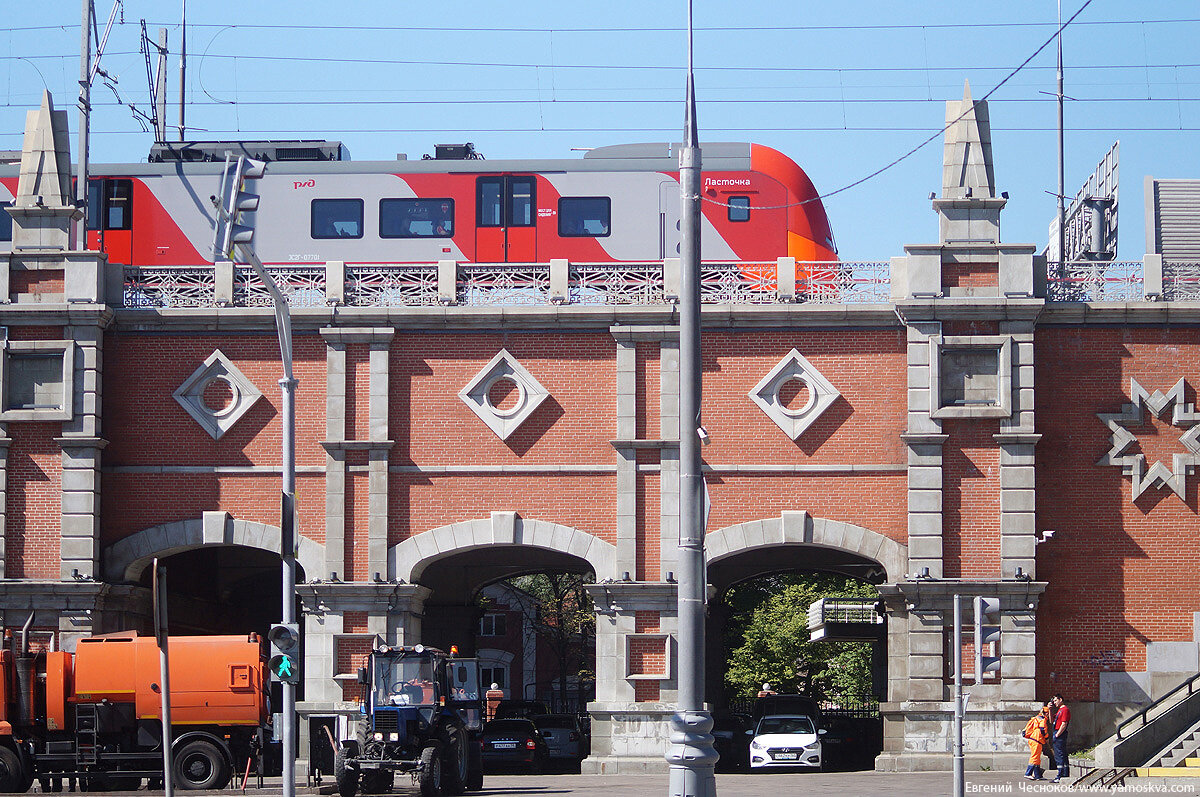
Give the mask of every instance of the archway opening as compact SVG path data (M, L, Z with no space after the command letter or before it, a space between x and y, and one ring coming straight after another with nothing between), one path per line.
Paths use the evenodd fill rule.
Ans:
M496 683L508 701L529 703L530 710L583 715L595 692L595 616L586 586L596 580L593 569L586 560L561 551L525 545L498 545L462 551L431 563L422 571L418 582L432 591L425 603L421 641L444 649L456 644L462 654L479 657L485 684Z
M876 607L880 597L876 586L887 578L880 564L848 551L803 544L782 544L760 547L727 556L709 566L709 580L716 593L711 603L707 628L706 697L713 706L719 741L729 736L729 749L723 751L726 769L749 765L746 731L753 729L766 704L762 696L796 694L813 698L820 705L825 733L822 737L823 766L828 769L869 769L882 748L882 725L878 706L887 689L886 621Z
M240 545L207 545L162 557L159 561L166 571L168 627L172 635L259 634L264 636L272 624L280 621L282 593L281 558L278 553ZM154 573L148 563L139 576L139 583L149 589ZM303 580L303 572L297 566L297 580Z

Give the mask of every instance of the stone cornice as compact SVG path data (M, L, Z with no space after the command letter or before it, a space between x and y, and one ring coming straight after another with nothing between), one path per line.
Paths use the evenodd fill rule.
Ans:
M1041 433L1027 432L1003 432L992 435L998 445L1036 445L1042 437Z
M451 330L552 329L556 331L612 331L613 326L625 329L652 328L653 339L669 338L664 329L677 323L677 309L671 305L643 306L581 306L561 305L541 307L366 307L294 308L292 314L293 329L298 333L310 334L345 325L383 327L400 330ZM782 304L774 305L711 305L701 308L705 327L782 328L811 327L895 327L899 325L891 304L855 305ZM274 312L269 308L212 308L117 308L115 323L121 330L171 333L194 331L241 333L254 331L274 333Z
M358 451L389 450L397 444L391 440L376 441L364 440L344 440L342 441L321 441L321 444L329 454L344 451Z
M102 450L108 445L109 441L100 437L90 436L64 436L54 438L54 442L62 448L90 448Z
M616 439L610 440L610 444L617 449L625 448L642 449L651 449L678 448L679 444L679 440L653 439Z
M9 326L97 326L101 328L108 328L114 322L114 313L107 305L88 303L0 303L0 325Z
M326 341L332 344L362 343L381 344L389 343L395 335L395 329L388 327L381 328L375 327L342 327L324 327L319 332Z
M1161 325L1174 323L1192 325L1200 323L1200 302L1107 302L1047 303L1045 311L1039 321L1039 326L1058 325L1102 325L1106 326L1146 324Z
M949 434L937 433L913 432L905 432L900 435L900 440L910 447L921 445L943 445L949 438Z
M895 304L896 312L906 323L926 321L957 320L1013 321L1033 321L1039 318L1047 304L1042 298L960 297L950 296L927 299L902 299Z

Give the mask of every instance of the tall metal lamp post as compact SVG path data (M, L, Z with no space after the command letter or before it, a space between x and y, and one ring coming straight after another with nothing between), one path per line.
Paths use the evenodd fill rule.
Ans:
M677 607L679 660L677 710L671 720L670 748L665 758L670 766L669 797L715 797L715 765L718 757L713 747L712 716L704 710L704 650L706 587L703 496L704 486L700 450L701 373L700 286L700 191L701 153L698 141L692 56L692 1L688 0L687 88L684 143L679 155L681 192L679 392L680 488Z

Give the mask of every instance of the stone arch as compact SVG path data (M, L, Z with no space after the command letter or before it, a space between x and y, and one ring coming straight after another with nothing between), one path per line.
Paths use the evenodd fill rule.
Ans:
M412 583L419 580L429 565L453 554L494 545L517 545L541 548L571 555L587 561L592 568L598 581L616 577L616 547L593 535L568 526L540 520L525 520L514 512L493 512L489 518L454 523L415 535L391 547L389 551L389 576Z
M103 549L103 570L106 580L115 582L137 581L155 557L180 553L207 545L237 545L279 553L281 549L280 530L277 526L246 520L236 519L225 512L205 512L202 517L173 522L151 527L131 535ZM296 561L310 579L321 573L324 560L324 546L300 535Z
M802 511L784 511L780 517L746 522L728 527L706 535L706 547L709 565L747 551L779 545L810 545L850 552L878 563L885 570L889 583L904 579L908 565L908 547L883 535L853 524L822 518L815 518Z

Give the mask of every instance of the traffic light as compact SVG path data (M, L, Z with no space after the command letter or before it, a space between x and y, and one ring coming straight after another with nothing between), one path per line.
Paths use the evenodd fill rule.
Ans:
M993 653L999 653L998 647L1001 635L1000 620L1000 601L998 597L989 597L975 596L974 601L974 657L975 683L981 683L984 672L997 672L1000 667L999 655L983 656L983 648L984 644L991 644Z
M260 179L264 175L265 163L239 155L235 162L227 152L224 169L222 173L219 196L212 197L216 213L213 250L214 259L232 259L232 250L235 244L250 244L253 236L253 227L244 216L257 210L260 197L245 184L250 180Z
M271 646L270 657L268 664L271 680L286 683L297 684L300 680L299 629L297 623L273 624L267 636Z

